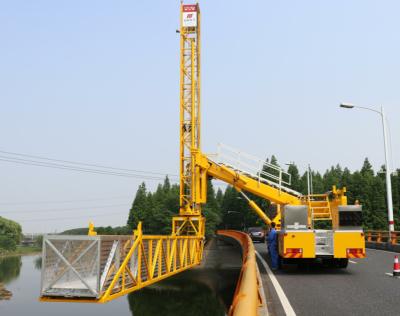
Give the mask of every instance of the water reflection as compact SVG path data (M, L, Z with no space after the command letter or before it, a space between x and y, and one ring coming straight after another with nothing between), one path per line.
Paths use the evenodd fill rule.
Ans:
M143 289L126 297L115 300L106 304L81 304L59 303L40 303L38 299L40 286L40 273L41 261L40 256L25 256L21 257L0 258L0 274L2 282L7 282L7 290L13 292L11 300L0 300L0 315L24 315L28 314L46 316L69 316L73 315L102 316L116 315L121 316L147 316L151 315L174 316L188 315L199 316L224 316L232 298L239 270L216 266L204 268L198 268L184 272L164 281Z
M194 316L205 316L203 315L221 316L226 315L226 310L232 298L234 287L226 284L226 280L230 279L235 280L238 271L233 271L229 277L224 273L216 275L210 271L194 270L196 271L188 271L182 274L131 294L128 297L129 306L133 316L144 316L157 315L162 311L163 316L185 316L189 315ZM214 274L214 278L210 278L210 273Z
M162 311L164 316L173 316L188 315L197 316L210 315L221 316L225 315L225 307L215 294L207 286L197 282L193 282L187 283L182 281L180 282L169 282L168 285L145 288L135 293L128 296L129 305L132 315L149 316L156 315Z
M20 272L22 264L21 257L19 256L14 256L10 257L6 257L0 258L0 283L2 283L6 284L17 278L20 274Z
M34 262L34 266L36 270L41 270L42 266L42 258L40 255L39 257L35 258Z
M20 255L15 257L8 257L0 258L0 300L9 300L12 296L12 292L6 289L4 284L6 284L19 277L22 264Z

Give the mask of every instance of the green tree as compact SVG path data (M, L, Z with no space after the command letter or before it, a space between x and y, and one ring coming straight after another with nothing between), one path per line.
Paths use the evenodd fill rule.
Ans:
M328 170L327 170L323 176L323 185L324 191L329 191L331 190L333 185L339 186L343 175L343 171L340 165L339 164L334 167L333 166Z
M15 250L17 246L20 242L22 237L22 230L20 225L16 222L0 217L0 253L2 253Z
M219 202L217 201L215 192L210 177L207 181L207 203L203 206L202 212L206 219L206 235L209 236L213 235L216 228L221 221L221 211Z
M313 186L313 193L324 193L331 190L333 185L340 187L347 187L347 195L349 204L353 204L358 200L363 206L364 227L368 229L387 229L387 207L385 181L384 174L380 173L376 175L367 157L360 170L352 172L347 168L343 168L339 165L328 168L322 176L318 171L312 170ZM170 232L171 226L171 217L179 211L179 185L172 185L167 177L163 184L158 186L154 193L148 192L144 183L139 186L129 214L127 229L131 232L137 225L139 221L143 222L145 232L157 234ZM218 189L216 194L210 179L208 181L207 204L203 206L203 213L206 218L206 225L207 235L211 235L217 227L221 228L240 229L252 226L259 226L263 224L250 208L247 202L233 187L229 186L224 190ZM288 172L292 178L292 189L307 195L307 171L301 175L295 163L288 166ZM400 193L400 176L396 173L392 178L394 208L396 228L400 229L399 221ZM254 195L245 193L254 201L272 218L275 214L273 208L268 201ZM264 166L263 171L274 175L278 175L276 170L269 166ZM279 165L275 155L265 161L279 167Z
M147 191L145 183L143 182L139 187L138 189L130 211L127 224L132 229L136 228L140 220L143 219L145 210L149 209L148 208L147 197Z
M219 227L225 229L231 229L242 230L245 228L257 226L262 226L263 222L259 218L253 211L249 206L248 203L234 187L228 186L225 191L225 192L221 206L222 221ZM250 199L254 200L264 211L268 209L269 205L269 202L261 198L255 196L249 193L246 193Z
M171 185L167 176L164 183L159 185L154 193L147 191L144 183L141 184L138 189L130 211L127 224L130 229L135 229L140 220L143 224L143 229L145 233L154 234L171 234L171 218L179 212L179 185ZM210 179L208 181L207 202L203 207L203 214L206 218L206 235L212 235L221 220L220 211L220 203L217 201L215 192ZM221 199L221 192L218 199Z
M269 180L273 180L271 181L277 182L277 180L273 178L275 178L280 176L280 171L275 168L269 165L272 165L278 167L279 167L278 161L276 157L273 154L270 159L268 157L265 161L265 164L263 165L262 170L261 177L267 178Z
M223 190L222 192L221 188L219 188L216 195L216 200L218 204L218 208L220 209L221 212L221 208L224 195Z
M291 164L290 164L288 168L288 172L291 176L291 188L296 191L301 192L302 192L303 188L300 177L299 171L297 166L293 163Z

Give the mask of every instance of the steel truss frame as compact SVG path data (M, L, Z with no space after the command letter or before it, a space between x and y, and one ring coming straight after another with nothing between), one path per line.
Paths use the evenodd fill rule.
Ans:
M170 236L161 236L143 235L141 222L134 232L133 239L127 239L122 246L121 256L113 256L112 264L108 266L104 279L99 273L98 277L102 279L102 285L101 292L98 298L67 297L43 296L39 299L43 302L70 302L93 303L104 303L133 292L200 264L202 259L204 244L204 238L198 234L193 236L178 236L174 234ZM67 267L74 265L68 262Z

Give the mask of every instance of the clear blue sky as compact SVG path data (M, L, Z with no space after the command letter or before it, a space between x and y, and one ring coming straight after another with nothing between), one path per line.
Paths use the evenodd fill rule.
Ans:
M378 116L370 112L339 110L338 105L342 100L368 106L385 106L391 127L394 167L400 167L400 123L400 43L398 39L400 2L395 0L277 1L200 1L202 13L203 145L204 152L214 152L219 141L261 157L276 155L281 163L295 161L302 167L308 163L321 172L337 162L354 170L359 168L367 155L376 169L384 163L381 127ZM0 136L0 150L42 155L62 159L106 164L112 166L173 173L178 171L178 119L179 39L175 31L179 25L179 1L86 1L14 0L0 2ZM131 202L140 180L78 173L0 162L0 214L22 222L26 232L46 232L86 225L89 219L93 219L96 225L123 225ZM24 203L45 201L74 201L69 203L4 205L8 203ZM54 208L53 212L32 212ZM147 184L153 189L157 182L153 181ZM42 220L57 217L63 220Z

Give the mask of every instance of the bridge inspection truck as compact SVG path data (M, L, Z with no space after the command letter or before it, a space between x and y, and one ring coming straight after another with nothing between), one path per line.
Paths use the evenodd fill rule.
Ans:
M321 259L338 268L346 267L349 258L365 258L364 235L361 226L361 205L347 205L346 190L333 187L329 193L304 195L291 189L291 176L283 169L253 156L221 144L216 155L206 155L201 151L200 62L200 27L201 17L199 5L182 3L180 7L180 96L179 151L180 169L179 215L172 217L171 235L144 235L141 222L130 236L97 236L92 223L87 236L46 235L43 242L41 297L42 302L71 302L104 303L138 290L196 266L202 262L205 239L205 219L202 213L202 207L207 201L207 183L209 178L218 179L236 188L248 202L251 208L267 225L276 222L279 232L279 253L282 260L295 261ZM271 218L249 197L249 193L270 201L277 205L277 213Z

